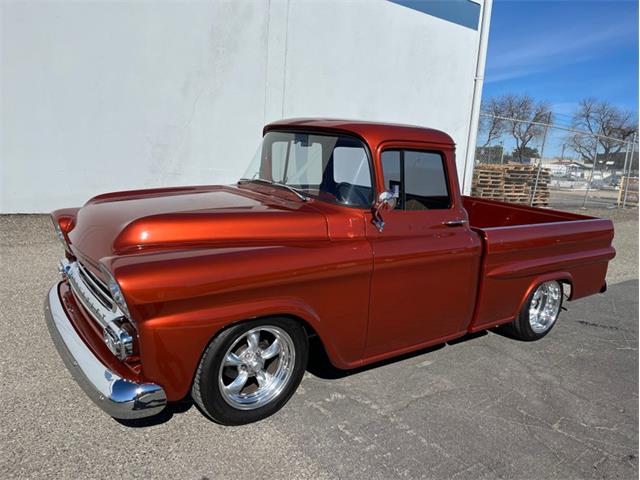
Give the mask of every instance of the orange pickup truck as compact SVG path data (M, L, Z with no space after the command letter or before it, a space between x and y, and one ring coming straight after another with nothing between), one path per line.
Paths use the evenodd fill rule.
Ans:
M444 132L418 127L338 120L300 119L275 122L265 127L263 141L244 178L230 186L194 186L109 193L92 198L82 207L53 211L53 224L66 252L60 266L62 280L51 288L44 307L52 338L72 374L88 395L111 416L126 419L148 416L189 395L205 415L222 424L244 424L261 419L279 410L295 391L306 368L309 336L317 336L331 361L337 368L350 369L500 325L521 340L538 340L547 334L557 320L565 294L570 301L606 290L607 263L614 257L612 222L580 215L461 196L458 184L453 140Z

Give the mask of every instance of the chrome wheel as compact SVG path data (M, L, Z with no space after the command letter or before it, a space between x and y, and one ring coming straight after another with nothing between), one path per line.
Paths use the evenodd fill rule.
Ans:
M218 375L218 383L223 399L232 407L243 410L251 410L259 408L271 402L281 394L292 377L295 361L295 348L292 339L283 329L273 326L260 326L247 331L235 341L225 354Z
M535 333L540 334L545 332L551 328L559 315L562 299L562 286L556 281L548 281L538 286L535 291L530 302L529 313L529 321L531 328Z

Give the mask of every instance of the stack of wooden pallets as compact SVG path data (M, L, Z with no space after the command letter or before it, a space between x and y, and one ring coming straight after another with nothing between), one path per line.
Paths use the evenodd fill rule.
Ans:
M472 195L477 197L503 201L512 203L531 204L531 199L539 168L535 165L507 164L501 165L487 164L476 166L472 186ZM533 202L533 206L548 206L549 200L549 189L550 173L549 169L541 168Z

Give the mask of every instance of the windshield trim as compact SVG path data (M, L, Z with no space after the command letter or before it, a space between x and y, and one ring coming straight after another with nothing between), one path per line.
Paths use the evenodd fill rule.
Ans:
M363 138L356 134L339 130L310 128L291 128L287 127L281 128L277 127L275 128L270 128L264 132L262 139L270 132L277 132L294 134L299 133L311 135L326 136L337 136L348 137L356 140L363 146L368 161L370 181L373 195L370 203L366 205L350 205L328 199L312 193L304 191L299 192L310 198L334 205L346 208L362 210L371 210L375 204L378 193L374 167L373 157L368 144ZM251 180L249 179L240 179L238 183L244 180Z

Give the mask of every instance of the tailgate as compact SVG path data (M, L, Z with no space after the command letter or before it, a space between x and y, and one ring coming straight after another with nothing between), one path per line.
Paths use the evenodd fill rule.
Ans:
M475 315L469 331L476 331L511 321L516 316L531 290L541 282L553 279L563 280L571 284L571 300L600 292L604 287L608 263L616 254L611 244L614 234L612 221L586 217L580 220L489 228L472 227L483 238L484 252L479 292Z

